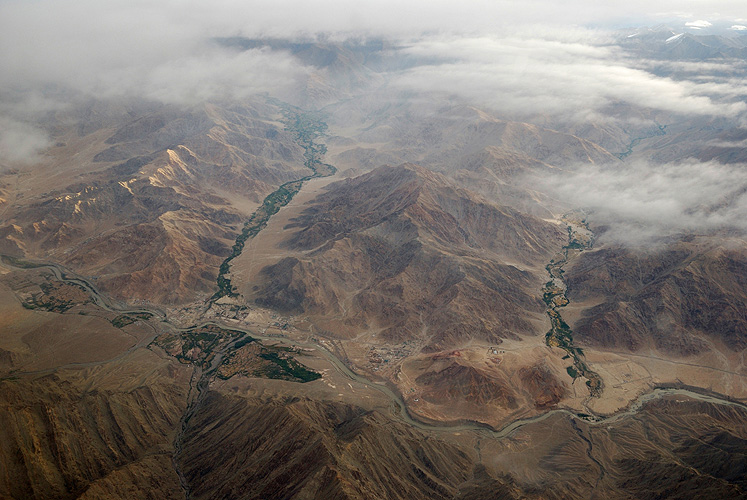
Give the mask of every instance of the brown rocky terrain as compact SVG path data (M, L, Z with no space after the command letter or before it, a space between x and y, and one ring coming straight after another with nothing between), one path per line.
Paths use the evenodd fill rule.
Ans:
M95 278L100 287L123 299L146 299L161 303L181 303L212 292L219 265L228 254L242 222L267 193L280 183L303 176L302 151L279 123L261 116L279 117L279 109L258 100L241 106L206 105L185 111L167 106L133 107L121 115L102 103L92 109L61 112L51 126L58 144L47 152L44 163L31 170L4 174L24 195L6 207L0 232L3 253L52 260ZM68 124L79 114L97 116L82 128Z
M531 340L507 341L497 347L480 347L475 343L469 348L409 356L392 370L386 365L372 375L387 376L403 395L413 415L426 421L453 422L474 421L500 428L519 418L531 417L549 410L573 405L573 380L566 371L567 364L558 354L542 344L544 338L536 338Z
M87 392L79 385L54 375L29 380L3 381L0 421L3 445L0 457L2 476L0 495L7 498L103 498L128 497L127 491L135 492L138 498L179 498L179 483L171 465L171 439L184 407L186 393L184 387L170 383L168 367L164 366L155 384L143 385L124 391L100 388Z
M537 294L542 278L539 271L549 255L563 244L564 235L559 227L507 207L496 206L469 192L455 187L441 176L412 164L394 168L384 167L358 178L333 185L309 207L287 229L296 229L281 246L305 252L303 258L288 257L263 269L258 277L263 282L243 292L258 305L318 318L332 331L375 328L389 341L417 338L427 343L426 349L433 351L457 345L471 338L498 344L502 338L538 333L532 321L543 319L544 306Z
M502 385L499 380L486 374L473 366L466 366L456 362L451 362L445 366L435 367L416 378L416 382L427 387L423 394L423 398L428 401L439 402L446 400L451 400L458 403L466 403L481 406L493 402L505 407L512 408L517 408L516 398L509 391L505 380Z
M519 376L524 385L534 401L537 408L542 409L552 407L558 403L566 396L568 389L546 365L542 364L537 364L530 366L526 366L519 370Z
M252 498L399 498L447 498L455 493L454 485L467 480L471 460L461 449L438 440L424 441L422 435L377 412L371 413L353 406L302 399L294 401L283 400L265 401L211 393L205 411L198 414L186 436L184 469L187 477L194 485L193 498L233 498L239 495L248 495ZM217 435L209 435L199 431L205 426L218 423ZM216 440L227 443L227 447L214 447Z
M3 446L0 450L0 497L14 498L185 498L177 469L185 479L190 498L445 498L469 499L662 498L742 498L745 493L745 409L676 397L654 400L630 415L595 426L562 412L522 426L499 437L484 426L433 427L404 420L391 401L372 388L346 377L322 356L308 356L302 360L324 376L306 384L282 380L267 380L240 373L209 384L206 396L186 423L178 452L175 443L188 402L194 365L182 363L156 346L133 346L141 339L152 339L162 331L158 321L116 322L120 314L98 308L78 287L58 281L47 269L4 269L2 284L2 346L16 360L0 378L0 418ZM436 353L417 370L422 397L464 408L493 409L503 405L521 410L531 401L540 411L560 406L568 388L559 376L560 366L530 361L526 355L493 355L481 361ZM475 251L497 252L501 244L488 238L470 240L475 197L464 202L463 216L451 211L453 220L428 210L427 197L463 193L446 182L441 194L422 183L423 207L412 213L457 225L464 231L456 244L438 231L417 233L434 248L456 248L449 254L459 256ZM364 215L392 201L385 196L366 211L332 219L348 228L367 227ZM388 172L420 182L418 169L410 166L371 173L366 181ZM330 210L306 213L308 220L321 224ZM713 269L737 270L734 259L725 258ZM331 188L325 201L333 202L335 190L357 183L359 178ZM487 206L480 220L490 220L501 207ZM46 306L28 309L21 302L31 298ZM304 245L300 232L286 244ZM60 343L58 339L85 339L75 345ZM398 212L410 216L409 204Z
M330 108L336 126L331 129L342 137L330 137L330 156L340 168L350 168L357 172L374 168L382 164L416 163L447 175L464 187L482 194L492 201L544 217L551 217L557 201L532 187L534 179L540 179L550 173L556 174L568 165L606 164L619 161L611 153L591 140L540 125L502 119L489 110L462 104L447 104L425 98L417 103L403 102L392 113L390 99L379 97L344 102Z
M0 262L0 498L5 499L215 499L579 499L746 498L747 432L745 353L747 346L747 249L741 234L684 235L647 250L579 244L570 255L562 246L574 244L557 218L566 205L539 190L537 179L598 163L625 166L620 157L673 161L689 157L731 163L744 162L744 134L729 117L682 119L673 113L611 102L600 120L573 124L543 116L505 116L449 96L408 92L387 83L388 73L422 63L416 55L395 62L389 41L212 39L213 48L284 53L304 65L295 100L313 113L260 97L177 106L124 98L99 101L54 94L65 105L36 120L51 143L32 164L0 164L0 255L13 256ZM308 176L315 161L322 168L282 208L272 196L240 256L232 245L264 197L286 182ZM549 327L543 284L567 326L563 349L545 344ZM592 398L570 355L579 356L605 385L600 397ZM219 265L234 256L225 275L232 281L214 302ZM674 384L692 391L650 391ZM547 286L549 260L555 259L553 281ZM333 163L344 175L321 179L334 170ZM14 101L12 93L2 90L3 103Z
M195 498L319 498L434 498L481 499L500 498L547 499L604 497L613 499L634 498L740 498L745 492L744 472L747 465L737 451L744 448L746 436L739 426L745 419L744 410L695 402L660 401L647 405L637 418L627 419L604 426L594 426L559 415L523 428L500 440L477 431L471 436L443 431L427 431L403 425L381 410L368 411L356 406L301 398L241 396L212 392L204 412L196 415L187 434L186 457L183 464ZM212 428L210 434L198 430L206 427Z
M470 499L507 498L589 498L592 494L610 498L741 498L745 492L744 474L746 465L739 451L745 447L745 410L699 402L669 399L647 404L636 416L602 426L593 426L560 414L521 428L501 439L484 431L423 430L400 421L388 408L334 401L331 393L308 396L304 385L280 381L264 387L258 380L240 378L210 391L204 405L189 421L178 463L189 485L190 498L447 498ZM3 432L1 495L11 498L184 498L171 462L172 436L185 400L188 380L178 362L142 352L127 364L103 365L95 371L67 370L55 375L1 381ZM158 367L145 384L136 377L144 365ZM250 393L230 389L232 385L246 387Z
M747 280L747 265L744 242L716 238L696 237L679 241L659 251L638 251L620 248L606 248L584 254L566 273L570 301L602 300L598 304L583 310L573 329L582 344L635 351L652 347L662 352L680 356L696 354L711 348L714 342L723 343L731 350L739 352L747 348Z
M0 278L0 354L0 440L0 498L180 498L178 478L171 463L173 437L186 404L189 379L189 370L136 346L153 334L153 326L144 321L117 321L118 314L101 309L94 304L90 295L74 284L58 281L46 268L10 271L1 266Z

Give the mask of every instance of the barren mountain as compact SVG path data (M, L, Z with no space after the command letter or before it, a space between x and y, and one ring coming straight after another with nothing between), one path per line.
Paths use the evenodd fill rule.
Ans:
M501 119L489 110L462 104L446 104L426 98L412 103L403 99L394 110L389 99L379 96L344 102L328 108L336 126L331 129L342 136L330 139L331 158L341 168L349 167L359 172L385 164L416 163L449 176L464 187L478 192L499 203L545 217L550 216L553 203L546 195L528 187L533 183L527 179L540 178L565 166L616 162L617 158L598 144L571 134L534 124Z
M628 420L600 428L559 416L523 429L501 443L484 436L455 438L448 433L416 429L402 425L380 410L373 411L329 401L248 398L212 392L206 410L191 423L184 466L195 498L264 498L268 497L353 499L357 498L536 499L586 498L594 494L609 498L700 498L702 494L720 498L739 498L745 493L745 463L733 453L744 447L747 436L736 428L745 419L744 410L714 407L706 404L663 401L648 405L642 412L642 420ZM214 429L209 433L198 432L204 426ZM667 430L651 434L653 428Z
M319 108L331 102L337 102L372 86L380 85L383 80L381 73L393 62L388 60L388 51L392 46L391 42L379 39L334 41L330 40L294 40L275 38L252 39L241 37L229 37L216 40L222 45L239 50L263 49L281 53L290 53L299 63L309 68L309 74L299 84L300 88L294 98L302 106L308 108Z
M87 394L74 384L53 374L38 379L3 383L3 394L0 406L3 446L0 452L3 474L0 494L8 498L103 498L122 490L137 491L140 498L175 498L180 485L171 465L171 440L184 408L186 394L184 385L176 385L170 378L167 366L161 366L152 378L152 384L132 387L127 391L101 387ZM27 443L37 443L32 448Z
M539 271L552 252L563 245L564 236L560 227L509 208L491 204L474 194L454 186L442 176L408 163L397 168L383 167L361 177L332 185L325 194L318 197L287 229L296 229L283 244L290 249L304 251L304 258L288 257L260 272L262 283L245 290L246 295L260 305L316 317L343 336L354 327L358 329L380 328L382 337L392 342L415 338L425 341L429 350L440 350L475 338L498 344L502 338L539 333L533 323L542 318L544 307L538 294L542 278Z
M245 217L275 185L303 176L302 150L280 123L258 116L279 116L278 109L258 101L241 106L206 105L186 112L164 106L132 110L139 115L105 119L98 129L90 122L85 129L65 124L69 115L61 115L54 130L59 143L48 152L46 162L31 171L6 172L4 181L30 193L8 202L1 229L3 253L57 261L95 278L100 287L123 299L146 299L162 303L182 303L214 291L216 271L229 251Z
M635 160L744 162L742 65L728 62L744 56L745 39L682 35L657 28L594 44L534 38L516 48L517 59L549 62L556 49L591 72L568 82L588 83L594 105L570 116L543 115L540 105L507 112L469 101L467 95L407 89L408 70L424 64L437 74L452 71L450 51L430 56L434 39L390 42L367 36L343 41L336 35L292 39L211 38L199 46L206 52L178 64L199 69L208 55L247 72L265 73L255 61L280 62L277 73L290 75L275 94L174 105L133 98L89 99L63 88L32 93L57 103L45 114L18 112L15 91L0 89L0 125L13 123L22 133L0 135L0 146L20 149L35 131L50 138L37 157L0 166L0 499L452 499L734 499L747 497L747 371L747 243L738 229L662 238L649 248L606 245L600 220L550 193L547 183L601 163L624 175ZM651 108L636 104L621 82L658 90L668 105ZM491 65L488 57L462 61L467 70ZM232 85L219 78L206 96ZM592 83L594 70L615 75ZM494 39L501 53L515 44ZM244 86L224 95L247 95Z
M600 303L583 311L574 328L581 342L587 344L635 351L650 347L676 355L694 354L710 349L713 342L722 343L738 353L747 347L747 280L747 265L744 241L724 240L720 245L719 238L698 237L685 239L656 252L608 248L585 254L568 271L567 279L570 300L582 302L589 300Z
M499 436L483 426L437 427L405 421L390 399L370 385L345 377L325 356L307 354L303 361L323 373L321 378L305 384L237 375L209 383L200 404L183 420L193 387L190 362L172 357L150 340L164 328L178 335L188 335L187 330L172 331L157 319L124 317L95 305L90 295L68 283L59 282L45 269L13 270L3 266L2 293L3 348L21 355L10 377L6 371L0 379L0 432L4 444L0 451L0 495L9 498L183 498L187 493L190 498L377 498L538 499L587 498L593 494L611 498L743 498L745 491L745 409L672 396L647 403L633 415L595 425L563 413L554 413ZM476 405L506 395L476 370L443 358L424 383ZM517 376L535 390L546 394L549 386L544 368L520 371ZM60 340L85 335L97 340L96 348L67 349ZM195 334L194 341L204 342L227 332L212 326ZM68 357L48 356L49 344L63 348ZM440 375L468 385L449 385L435 380ZM30 325L46 325L30 336ZM42 360L45 364L42 372L32 370ZM91 318L110 326L92 325ZM22 307L20 299L36 307Z

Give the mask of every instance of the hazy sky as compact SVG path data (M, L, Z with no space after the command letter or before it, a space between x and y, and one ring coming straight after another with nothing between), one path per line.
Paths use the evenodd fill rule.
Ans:
M683 22L701 20L743 22L747 14L743 1L634 0L603 2L588 0L524 0L520 1L470 0L460 2L439 0L332 0L296 1L258 0L253 1L135 0L0 0L0 88L29 86L54 83L101 95L122 93L130 87L147 96L198 99L220 91L244 93L259 90L298 76L293 72L304 71L295 63L273 54L272 58L255 53L239 55L220 52L205 43L212 36L282 36L325 33L336 35L386 35L418 40L425 31L432 36L461 36L499 38L520 34L520 38L540 38L579 30L579 26L639 25L675 19ZM447 48L472 61L469 44ZM422 50L439 50L447 47L431 44ZM250 74L240 74L244 68L263 68ZM491 55L480 48L477 58ZM497 55L496 45L486 47ZM571 56L565 47L562 55Z
M747 16L742 0L613 0L602 2L595 0L524 0L520 1L490 0L326 0L301 1L263 0L246 1L228 0L197 1L183 0L144 1L140 0L6 0L2 2L3 24L10 25L28 22L33 19L42 20L41 28L54 28L55 32L72 31L92 23L98 26L86 30L88 35L97 30L127 36L126 30L119 30L118 26L125 25L140 35L152 27L166 34L189 31L214 34L229 31L239 31L245 34L269 33L286 34L300 32L339 31L418 34L424 30L488 31L505 26L521 24L569 24L610 26L633 25L678 17L686 21L727 19L736 20Z

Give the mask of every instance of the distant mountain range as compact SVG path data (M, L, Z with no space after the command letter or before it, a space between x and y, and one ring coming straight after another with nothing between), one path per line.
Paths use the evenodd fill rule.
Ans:
M681 26L677 28L662 25L651 28L641 28L622 32L617 42L624 48L642 56L666 60L682 60L699 61L715 59L747 59L747 30L730 30L707 28L696 28L689 26Z

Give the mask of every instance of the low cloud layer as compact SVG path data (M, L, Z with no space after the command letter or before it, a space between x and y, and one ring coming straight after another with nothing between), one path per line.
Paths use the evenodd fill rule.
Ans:
M712 26L712 25L713 24L708 21L704 20L698 20L694 21L690 21L685 23L685 26L698 29L706 28Z
M179 12L169 15L168 10L134 2L131 7L104 2L93 5L86 2L37 2L21 5L12 2L0 11L0 18L5 15L5 22L0 23L0 43L5 49L0 52L0 88L17 90L30 88L61 87L99 98L133 96L173 103L192 103L210 99L242 97L257 92L280 91L292 84L305 71L290 55L257 50L240 52L223 48L212 42L210 25L179 22ZM47 8L59 15L52 16L42 8Z
M659 22L674 17L685 23L721 19L736 23L743 4L729 0L687 4L688 12L681 12L681 1L662 0L654 7L642 0L606 3L576 0L564 3L542 0L525 2L472 0L460 3L442 0L362 0L355 2L324 0L312 2L259 0L255 2L176 0L149 2L142 0L7 0L0 4L0 116L14 123L32 123L41 113L63 107L66 99L55 101L50 95L80 95L99 99L133 97L186 105L217 99L238 99L264 91L283 98L299 88L312 70L288 53L258 49L241 51L214 44L215 37L328 37L391 37L399 48L393 55L423 61L420 66L387 75L394 89L445 93L510 114L525 116L542 115L578 121L608 119L610 106L632 104L672 113L725 117L747 122L746 88L741 67L724 64L711 68L722 75L717 79L708 77L708 68L691 66L689 76L678 78L656 76L646 62L632 59L614 44L607 31L579 27ZM29 144L42 144L35 132ZM13 150L30 151L36 147L19 147ZM7 132L4 137L17 137L16 132ZM12 102L2 99L13 94Z
M496 109L526 116L541 114L580 120L594 118L610 106L621 103L686 115L705 115L735 118L747 113L747 106L743 98L747 93L747 88L741 79L702 82L695 79L679 80L658 76L646 70L640 61L632 61L620 48L610 44L602 33L596 40L593 33L576 32L576 40L566 34L565 39L527 35L507 38L483 37L421 40L411 45L404 52L422 58L440 58L442 62L413 68L399 77L396 83L404 87L455 94L470 101L483 103Z
M61 84L91 92L121 92L135 88L160 95L166 72L180 95L187 86L225 88L224 81L233 80L235 88L266 88L266 79L289 70L292 63L277 56L265 58L258 53L235 60L211 50L206 41L220 36L277 37L314 36L321 33L334 36L381 36L399 39L420 39L426 32L443 37L414 45L411 50L423 53L436 50L457 56L464 66L423 69L422 73L410 75L412 81L429 78L436 70L445 86L464 83L454 76L443 75L450 70L484 80L486 89L495 79L494 69L521 84L528 78L554 79L561 67L567 75L579 71L579 77L600 76L599 86L617 86L638 82L644 75L632 73L624 65L600 63L610 56L609 52L582 42L560 44L548 41L532 27L543 26L542 31L555 28L556 33L580 31L577 26L613 24L615 19L636 25L679 16L693 16L737 19L736 14L743 10L741 3L727 0L688 4L689 13L679 13L680 1L662 0L654 7L642 0L602 3L582 0L560 3L549 0L532 0L528 2L470 0L459 3L442 0L362 0L358 1L324 0L312 2L259 0L255 2L176 0L149 2L141 0L7 0L0 5L0 86L19 86ZM658 82L667 96L693 93ZM449 33L472 36L458 43L445 35ZM557 85L578 82L565 76ZM620 97L614 87L605 97ZM533 65L548 65L545 73ZM508 33L522 34L512 39Z
M0 172L9 164L18 163L30 163L36 161L39 157L39 153L50 145L51 142L45 131L26 123L21 122L5 117L0 116Z
M742 235L747 234L747 168L743 165L724 165L713 162L690 161L685 163L657 165L641 162L623 163L612 166L583 166L574 171L556 175L543 180L544 189L565 203L586 210L593 224L609 228L601 237L605 243L639 246L650 246L668 237L682 233L705 233L721 230L737 231Z

